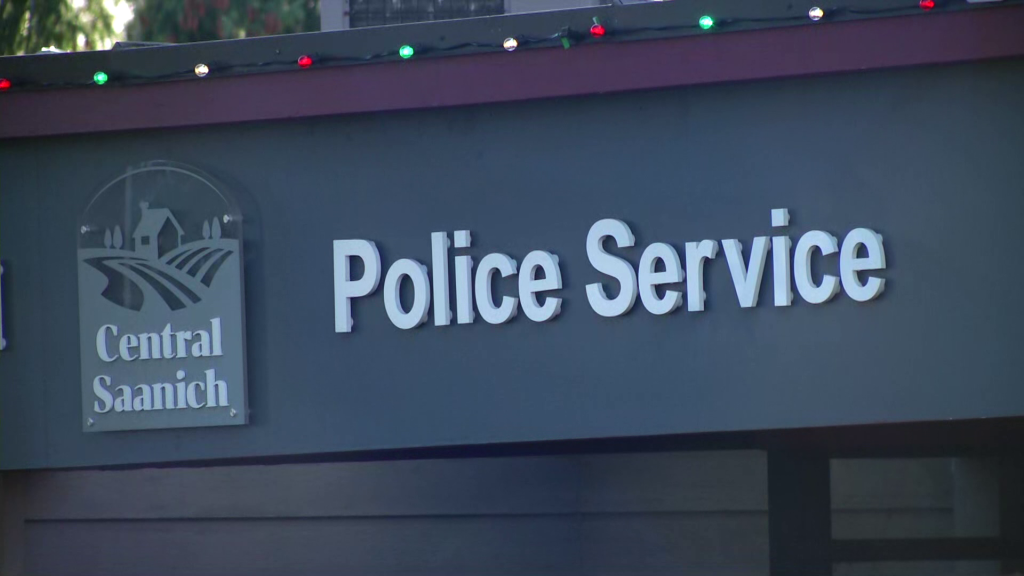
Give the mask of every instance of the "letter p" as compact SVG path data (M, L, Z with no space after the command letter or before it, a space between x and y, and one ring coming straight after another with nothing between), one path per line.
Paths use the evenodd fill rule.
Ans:
M354 324L351 311L351 299L368 295L377 289L381 276L381 265L379 252L374 242L356 239L352 240L335 240L333 244L334 256L335 329L337 333L351 332ZM362 261L364 269L362 277L357 280L351 280L351 260L355 256Z

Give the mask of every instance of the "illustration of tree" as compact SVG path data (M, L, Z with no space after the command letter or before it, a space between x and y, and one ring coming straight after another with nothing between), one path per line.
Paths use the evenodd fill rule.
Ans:
M210 230L210 226L208 221L204 221L203 232L203 236L204 240L208 240L210 237L211 232Z
M113 244L114 248L120 250L123 246L123 234L118 224L114 230L113 240Z
M212 238L215 240L219 240L222 235L221 227L217 218L214 218L212 222L213 223L212 228Z
M112 244L111 229L107 228L104 235L104 242L105 248L110 249Z

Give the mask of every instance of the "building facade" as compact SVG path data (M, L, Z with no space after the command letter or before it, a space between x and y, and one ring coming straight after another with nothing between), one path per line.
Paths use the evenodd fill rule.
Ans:
M601 6L613 4L611 0L399 0L321 0L321 29L325 31L420 22L456 19ZM646 0L627 0L628 4Z
M695 8L674 1L138 50L0 59L0 75L13 83L0 97L0 263L0 461L3 574L494 574L976 575L1024 572L1024 402L1015 250L1022 248L1024 117L1024 8L1019 3L942 9L856 4L832 20L792 22L791 7L751 2L719 7L707 32ZM87 81L98 69L110 76L106 86ZM211 76L187 76L202 61Z

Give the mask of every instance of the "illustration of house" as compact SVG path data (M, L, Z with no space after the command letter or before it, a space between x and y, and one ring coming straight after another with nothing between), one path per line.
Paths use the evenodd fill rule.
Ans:
M165 253L180 246L184 231L171 212L165 208L157 208L151 209L148 202L141 202L140 207L142 212L140 221L133 234L135 245L135 252L146 259L156 260Z

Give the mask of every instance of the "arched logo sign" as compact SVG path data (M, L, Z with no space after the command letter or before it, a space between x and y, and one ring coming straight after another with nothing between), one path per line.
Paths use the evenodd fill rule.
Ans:
M241 216L236 204L221 185L197 170L168 162L152 162L132 168L102 188L88 203L77 231L83 411L83 430L104 431L244 424L247 420L246 398Z

